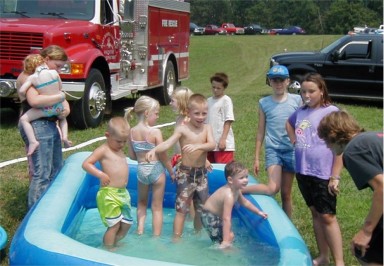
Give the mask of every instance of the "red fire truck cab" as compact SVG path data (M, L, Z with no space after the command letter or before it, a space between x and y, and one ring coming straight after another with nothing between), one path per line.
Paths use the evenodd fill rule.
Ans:
M111 111L113 100L144 92L159 100L160 104L168 104L172 92L179 82L188 78L189 74L189 28L190 8L189 3L173 0L12 0L0 0L0 101L2 107L18 104L15 82L22 69L22 61L28 54L36 52L52 44L58 45L64 48L69 57L69 61L61 70L60 74L67 97L71 104L71 118L75 126L79 128L97 127L105 114Z

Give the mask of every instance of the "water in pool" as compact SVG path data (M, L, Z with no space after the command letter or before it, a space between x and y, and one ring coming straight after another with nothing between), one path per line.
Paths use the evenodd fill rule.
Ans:
M277 265L279 260L279 249L263 243L254 239L242 225L240 219L234 218L232 224L233 230L235 234L235 241L231 249L222 250L215 248L207 234L204 230L198 235L194 233L192 221L186 221L184 231L183 238L177 243L172 242L172 232L174 213L174 209L164 209L164 219L162 237L153 238L151 234L151 212L148 208L147 217L147 221L144 235L135 235L136 225L134 224L125 238L119 242L119 247L113 252L128 256L177 263L195 265ZM102 248L102 239L106 229L102 223L98 213L97 209L89 209L86 213L83 222L73 238L78 241L93 247ZM136 215L136 208L132 208L132 214Z

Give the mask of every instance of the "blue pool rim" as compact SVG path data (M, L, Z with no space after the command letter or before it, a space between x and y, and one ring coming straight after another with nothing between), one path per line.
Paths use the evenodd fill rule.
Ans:
M9 255L10 265L29 265L33 264L52 265L156 265L183 265L167 262L126 256L99 249L80 243L69 236L74 225L81 222L87 208L95 208L94 198L98 188L97 179L85 173L81 166L85 158L89 156L91 152L80 152L72 155L66 160L62 169L57 177L38 203L29 211L17 230L12 240ZM245 209L239 208L239 215L248 226L254 229L254 232L266 242L279 248L280 254L279 265L312 265L312 260L308 249L299 233L277 203L272 197L261 195L248 195L247 198L258 207L268 213L269 217L266 221ZM210 193L225 183L223 172L224 165L214 163L214 171L208 175ZM132 200L132 206L136 205L136 174L137 162L127 159L130 166L130 178L128 186ZM164 208L174 206L175 192L174 186L167 186L164 201ZM171 183L168 175L167 184ZM250 178L250 183L256 182Z
M0 227L0 250L3 250L6 246L8 238L7 234L5 230L1 225Z

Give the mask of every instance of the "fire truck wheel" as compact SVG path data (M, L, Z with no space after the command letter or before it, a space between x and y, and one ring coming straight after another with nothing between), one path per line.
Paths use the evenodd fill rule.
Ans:
M161 105L169 105L169 104L171 100L171 96L177 85L175 70L173 62L168 60L165 72L164 81L164 86L158 89L155 89L156 95L157 100L159 101Z
M102 75L100 71L96 69L91 69L90 73L86 80L85 85L84 94L81 100L75 101L72 106L71 115L72 120L74 124L77 128L83 129L91 127L97 127L101 123L104 116L105 109L107 100L106 93L105 83Z

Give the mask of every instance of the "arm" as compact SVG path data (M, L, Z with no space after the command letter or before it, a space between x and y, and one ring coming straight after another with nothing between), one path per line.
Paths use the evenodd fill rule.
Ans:
M51 106L57 103L62 102L65 100L65 94L63 93L52 95L39 95L38 91L33 87L31 87L31 88L27 90L26 97L28 102L31 107L35 108L39 108L47 106Z
M151 161L155 160L156 156L156 152L158 154L166 151L174 145L180 139L181 135L180 129L176 128L172 136L170 137L165 141L161 143L154 148L145 155L147 161Z
M226 142L229 131L231 127L231 125L233 121L229 120L224 122L223 131L219 141L218 146L219 150L224 151L226 148Z
M233 239L233 234L231 228L232 215L232 211L234 204L235 204L234 199L232 194L229 195L228 194L224 200L223 207L222 222L223 220L223 240L220 247L224 248L230 246Z
M100 181L101 186L106 186L109 184L110 180L109 176L105 173L97 168L96 169L95 163L103 158L105 151L105 150L102 146L98 148L84 161L82 165L83 169L93 176L97 177Z
M19 97L22 98L20 97L25 97L26 94L29 88L32 88L30 87L34 85L32 83L30 78L29 76L21 86L18 91Z
M258 173L259 175L260 165L260 158L259 158L263 141L264 141L265 133L265 128L266 124L265 115L261 108L259 108L259 117L257 134L256 139L255 156L254 167L254 171L257 177Z
M206 141L205 143L197 144L188 144L182 147L182 151L186 153L191 153L197 150L201 150L206 152L211 151L216 147L216 144L213 136L212 129L211 125L207 124L206 123L207 137Z
M260 210L255 206L240 193L238 201L239 203L251 211L260 216L264 219L267 219L268 215Z
M173 171L173 169L171 163L169 159L166 151L165 151L158 154L159 158L159 159L167 170L173 181L175 179L175 175ZM155 135L155 141L156 145L163 143L163 138L160 129L156 129L156 131L154 131Z
M296 141L295 129L294 128L289 122L287 119L286 126L286 130L291 143L294 145L295 145Z
M334 155L334 159L333 164L331 175L328 185L328 190L331 195L337 195L339 192L339 187L338 187L340 179L340 174L343 167L342 155Z
M380 219L383 214L383 174L378 174L372 179L368 181L369 184L373 191L371 207L368 214L362 227L358 232L353 238L351 244L352 249L352 253L355 254L355 248L361 249L362 256L364 256L367 248L369 248L368 244L372 237L372 233L374 229L377 225Z

